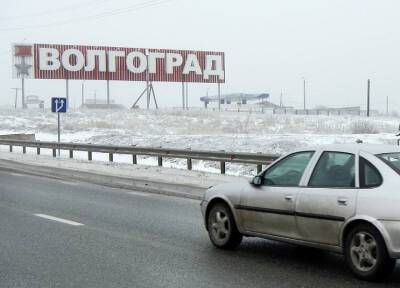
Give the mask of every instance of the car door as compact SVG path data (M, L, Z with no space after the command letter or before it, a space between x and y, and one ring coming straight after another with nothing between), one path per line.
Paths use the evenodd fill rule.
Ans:
M270 167L261 175L262 182L260 186L249 185L249 189L244 189L241 195L240 205L236 207L241 216L242 225L246 231L293 238L297 236L295 216L295 203L301 179L315 151L305 151L291 154Z
M358 166L357 155L350 153L331 151L323 151L310 175L307 186L302 188L298 196L296 207L296 217L299 234L302 240L331 245L340 245L339 235L345 220L353 216L355 212L358 189L358 179L356 166Z

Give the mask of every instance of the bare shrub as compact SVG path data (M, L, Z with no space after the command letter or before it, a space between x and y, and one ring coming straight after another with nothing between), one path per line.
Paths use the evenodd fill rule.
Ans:
M375 126L375 125L367 121L363 120L359 120L354 122L351 124L351 133L354 134L375 134L379 133L378 129Z

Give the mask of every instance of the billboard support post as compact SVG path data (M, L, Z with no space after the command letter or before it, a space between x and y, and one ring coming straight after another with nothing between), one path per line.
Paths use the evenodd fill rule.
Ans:
M15 104L14 102L15 106L15 109L17 109L17 105L18 93L19 88L10 88L14 90L15 90Z
M220 82L218 82L218 111L222 110L221 109L221 101L220 86Z
M139 96L134 103L131 108L132 109L134 108L144 94L147 94L148 96L148 98L146 99L150 100L152 94L154 100L156 109L158 109L158 106L155 93L154 90L152 82L150 82L149 86L146 86L146 87ZM147 102L148 106L146 107L149 107L150 101Z
M82 109L84 106L84 81L82 81L81 86L81 95Z
M148 49L145 50L146 62L146 86L147 102L147 110L149 109L150 105L150 98L149 81L149 53Z
M152 82L150 82L150 90L152 93L156 109L158 109L158 106L154 90Z
M110 92L109 79L107 79L107 105L110 105Z
M107 101L107 105L110 105L110 97L109 80L109 56L108 49L105 54L106 58L105 63L106 61L106 89Z
M21 92L22 96L21 94L22 104L22 109L25 109L26 108L25 101L25 89L24 76L22 76L21 81L21 90L22 94Z
M135 108L136 105L141 98L147 91L147 86L145 90L143 90L143 91L136 100L132 106L131 109Z
M66 82L66 98L67 104L69 107L69 81L67 77Z
M185 92L186 96L186 110L189 110L188 97L188 82L186 82L186 94Z
M185 105L186 107L185 102L185 84L186 83L182 82L182 110L185 110Z

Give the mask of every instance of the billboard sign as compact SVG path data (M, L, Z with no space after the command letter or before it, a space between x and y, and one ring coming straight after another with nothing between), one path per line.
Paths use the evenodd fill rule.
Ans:
M129 48L115 47L70 45L41 44L33 44L31 50L33 54L33 79L67 79L100 80L146 81L148 72L149 81L162 82L186 82L209 83L225 83L225 65L224 52L182 50L160 49Z

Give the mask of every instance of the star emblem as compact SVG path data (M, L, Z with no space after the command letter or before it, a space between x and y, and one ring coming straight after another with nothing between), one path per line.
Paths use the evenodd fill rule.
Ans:
M25 61L25 57L22 57L21 64L15 64L15 66L17 70L17 76L19 77L20 75L25 76L23 75L29 76L29 69L33 66L28 64Z

